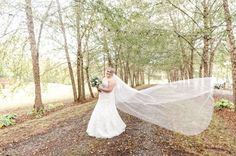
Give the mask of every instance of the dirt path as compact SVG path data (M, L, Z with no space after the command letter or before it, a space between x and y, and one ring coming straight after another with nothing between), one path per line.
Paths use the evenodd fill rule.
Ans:
M130 116L124 113L120 112L123 119L126 123L127 127L126 131L119 136L115 137L111 139L96 139L87 135L85 131L91 114L93 109L92 108L82 114L81 118L74 117L59 123L58 125L48 130L42 134L37 134L30 137L17 142L4 145L1 152L2 155L40 155L38 156L47 155L53 155L57 156L68 155L98 155L96 154L105 155L162 155L166 147L166 142L170 141L172 133L170 131L168 135L163 135L162 132L167 131L159 127ZM170 150L166 149L167 151L171 151L177 154L186 154L183 149L179 150Z

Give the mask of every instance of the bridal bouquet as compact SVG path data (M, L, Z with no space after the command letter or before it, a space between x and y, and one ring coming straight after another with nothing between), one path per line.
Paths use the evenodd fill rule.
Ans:
M91 83L92 87L98 87L101 83L102 85L102 82L98 77L94 77L93 79L92 77Z

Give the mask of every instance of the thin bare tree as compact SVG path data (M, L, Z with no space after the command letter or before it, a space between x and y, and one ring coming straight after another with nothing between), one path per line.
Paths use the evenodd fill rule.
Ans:
M67 41L66 35L65 28L62 17L61 8L59 0L56 0L57 4L58 12L59 15L60 27L63 34L64 42L64 48L66 56L69 72L71 80L73 92L74 100L75 102L77 99L77 94L75 81L72 67L69 53Z
M35 99L34 108L36 112L38 112L45 107L43 105L42 103L41 92L40 79L40 75L39 58L39 53L36 44L34 28L34 24L32 11L32 7L31 0L25 0L25 11L27 19L27 25L29 37L30 47L32 60L33 68L33 73L35 88Z

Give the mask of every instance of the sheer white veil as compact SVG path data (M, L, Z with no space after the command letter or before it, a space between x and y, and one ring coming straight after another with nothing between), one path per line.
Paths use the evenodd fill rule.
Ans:
M213 100L212 96L213 90L213 85L212 78L198 78L186 80L183 80L167 84L158 85L139 91L135 89L130 87L117 76L113 73L113 78L116 82L115 93L116 103L116 107L120 110L143 120L158 125L167 129L187 135L195 135L200 133L205 130L208 126L211 120L214 106L213 105Z

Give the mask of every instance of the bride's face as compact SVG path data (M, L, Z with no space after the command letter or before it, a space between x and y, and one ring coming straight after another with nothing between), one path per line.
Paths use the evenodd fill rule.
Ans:
M106 77L108 78L112 76L112 71L108 69L106 71Z

